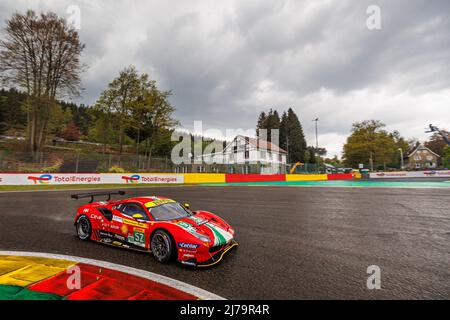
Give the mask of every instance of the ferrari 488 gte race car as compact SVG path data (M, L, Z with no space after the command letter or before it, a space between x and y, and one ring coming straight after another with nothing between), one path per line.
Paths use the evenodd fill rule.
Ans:
M75 219L75 225L78 238L82 240L92 240L119 247L147 252L151 252L157 261L166 263L174 256L180 262L186 265L207 267L216 264L221 260L225 253L237 245L234 239L234 231L229 224L216 215L205 211L191 211L188 204L183 205L173 200L164 197L148 196L115 201L111 200L111 195L116 194L124 195L124 191L106 193L98 192L71 195L73 199L91 198L89 203L81 206L77 211ZM93 202L96 196L108 196L106 201Z

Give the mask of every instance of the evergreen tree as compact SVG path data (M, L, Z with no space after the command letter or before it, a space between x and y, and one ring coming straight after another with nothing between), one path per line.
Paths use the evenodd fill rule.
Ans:
M287 114L283 131L286 132L282 134L285 136L285 146L289 154L289 159L291 163L299 161L304 162L305 160L305 152L307 149L307 145L304 134L302 126L297 116L293 110L289 107Z
M257 137L260 137L260 129L265 129L265 124L267 117L265 112L261 112L258 118L256 130L256 133Z
M280 128L280 118L278 112L275 110L270 109L268 114L266 115L264 111L260 115L258 119L257 126L257 136L262 139L272 142L272 137L271 130L275 130L273 129L279 130ZM267 136L263 138L262 132L261 134L260 129L266 129L267 131ZM273 141L274 143L278 145L280 143L277 141Z
M288 122L287 113L285 112L283 112L280 124L280 147L286 150L288 149L287 141L288 143Z

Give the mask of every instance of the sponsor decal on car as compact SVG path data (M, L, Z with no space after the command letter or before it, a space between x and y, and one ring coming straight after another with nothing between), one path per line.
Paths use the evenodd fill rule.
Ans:
M101 230L100 229L99 234L101 237L113 238L114 236L115 235L111 233L106 231Z
M114 234L114 238L121 241L125 241L125 237L117 234Z
M113 214L112 220L120 223L123 223L123 219L121 217L114 215Z
M189 243L179 242L178 245L180 248L187 249L196 249L200 246L199 244L195 244Z
M128 234L128 227L126 225L122 225L121 228L121 230L124 235Z
M133 234L129 234L127 240L128 242L141 247L145 247L145 230L136 228L133 230Z
M157 200L150 202L148 202L144 205L148 208L150 208L158 206L169 203L175 203L175 201L170 199L159 199L161 200Z
M133 220L127 219L123 219L123 223L136 227L144 228L147 229L148 227L146 223L141 223Z

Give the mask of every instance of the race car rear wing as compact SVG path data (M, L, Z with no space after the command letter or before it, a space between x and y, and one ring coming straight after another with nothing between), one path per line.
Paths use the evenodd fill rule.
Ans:
M110 201L112 195L125 195L125 191L117 191L115 192L95 192L79 194L72 194L71 197L73 199L79 199L91 197L90 198L89 204L93 202L95 197L100 196L108 196L107 200L105 201Z

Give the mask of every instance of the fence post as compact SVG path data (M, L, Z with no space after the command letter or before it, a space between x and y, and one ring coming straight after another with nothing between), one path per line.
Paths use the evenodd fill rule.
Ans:
M75 173L78 173L79 163L79 156L80 154L77 150L76 157L76 164Z

